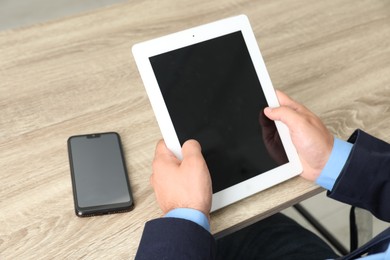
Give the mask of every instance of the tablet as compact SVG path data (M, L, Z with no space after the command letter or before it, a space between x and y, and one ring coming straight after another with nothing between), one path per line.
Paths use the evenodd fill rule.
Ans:
M181 146L186 140L195 139L201 144L202 152L210 171L213 188L212 212L286 180L299 174L302 170L299 158L290 138L288 128L281 123L268 120L262 112L266 106L275 107L280 106L248 19L245 15L240 15L140 43L133 46L132 51L151 104L167 147L181 160Z

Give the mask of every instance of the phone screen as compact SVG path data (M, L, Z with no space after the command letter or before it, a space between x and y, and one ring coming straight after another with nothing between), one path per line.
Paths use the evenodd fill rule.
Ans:
M75 136L68 138L68 147L71 172L76 213L79 216L105 214L131 210L133 204L126 167L123 154L119 135L116 133L103 133L95 134Z

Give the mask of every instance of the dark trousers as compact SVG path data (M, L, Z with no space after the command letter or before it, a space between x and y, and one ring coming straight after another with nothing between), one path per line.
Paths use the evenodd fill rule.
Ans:
M217 240L217 259L222 259L224 260L233 259L237 260L242 259L248 260L253 259L297 259L301 260L310 259L334 259L339 257L321 238L301 226L293 220L287 217L282 214L278 213L232 234Z

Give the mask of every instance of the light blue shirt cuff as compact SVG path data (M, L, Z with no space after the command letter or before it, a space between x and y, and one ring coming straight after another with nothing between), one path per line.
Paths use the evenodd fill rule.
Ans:
M177 208L168 212L164 217L179 218L188 220L193 222L201 226L205 229L210 232L210 225L208 219L205 214L198 210L187 208Z
M339 139L335 137L334 139L334 143L332 151L327 163L326 164L319 177L317 178L316 183L326 189L330 191L332 190L334 185L344 166L348 158L353 146L353 144L347 142Z

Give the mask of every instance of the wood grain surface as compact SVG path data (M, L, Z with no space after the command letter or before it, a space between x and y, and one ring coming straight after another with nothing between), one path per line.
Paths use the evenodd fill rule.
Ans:
M390 140L390 1L380 0L283 1L279 0L183 1L132 1L66 19L18 30L0 32L0 259L132 259L135 255L145 221L162 216L149 183L153 155L156 142L161 136L131 53L131 47L135 43L219 19L244 13L249 17L275 88L281 89L316 113L336 136L346 138L358 127L386 141ZM129 213L87 218L77 218L74 213L66 140L71 135L115 130L121 135L135 201L135 209ZM212 232L221 235L265 217L319 192L318 187L298 177L214 213L211 218Z

